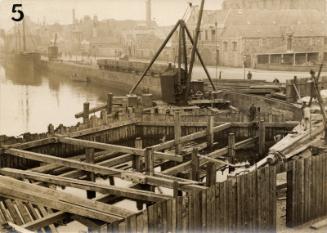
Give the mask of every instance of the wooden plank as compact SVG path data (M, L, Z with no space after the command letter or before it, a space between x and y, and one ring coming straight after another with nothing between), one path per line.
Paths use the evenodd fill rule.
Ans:
M4 201L7 208L14 221L14 223L19 225L23 225L24 223L14 204L11 200L7 199Z
M21 233L33 233L33 232L23 228L23 227L17 225L11 222L8 222L8 224L13 230L14 228L14 232Z
M307 222L310 220L311 212L310 204L311 200L311 192L310 188L311 184L312 168L311 169L312 163L311 157L304 159L304 221Z
M327 226L327 219L322 219L324 220L321 220L315 223L310 226L312 229L318 230Z
M288 227L292 227L296 225L296 221L295 217L296 209L295 195L296 191L295 186L296 186L295 181L295 162L293 161L289 161L287 167L288 165L287 178L287 193L286 210L287 208L286 217L286 224ZM258 187L260 185L259 181L258 183Z
M62 210L73 213L78 214L82 216L89 217L101 220L106 221L112 222L113 219L120 220L119 214L126 216L130 215L132 212L106 204L101 203L101 204L94 201L86 200L58 191L42 187L36 185L30 184L5 177L0 177L0 187L1 185L0 193L5 195L39 204L48 206L52 208ZM62 198L66 201L64 203L57 198ZM17 192L11 192L14 188Z
M93 164L89 164L84 162L77 161L69 159L60 158L53 156L37 153L33 152L14 149L9 149L4 153L27 159L34 160L47 163L53 163L59 165L65 166L81 170L107 175L120 174L121 170L110 168L108 168Z
M207 192L205 191L203 191L200 193L201 197L201 208L202 212L201 210L202 215L201 218L202 224L201 228L202 226L202 231L206 231L208 226L207 223L207 214L206 216L207 208Z
M136 218L138 219L136 219L137 223L137 232L143 232L144 226L143 218L144 218L143 216L144 212L140 213L142 214L138 214Z
M31 216L27 210L26 208L21 201L17 200L14 201L17 207L22 218L24 223L27 223L32 221L33 220Z
M171 197L166 195L145 191L129 188L117 187L115 186L98 184L93 182L86 181L69 178L53 176L53 175L42 174L26 171L15 169L8 168L0 169L0 174L20 179L26 179L35 180L58 185L71 187L99 192L105 194L109 194L126 197L135 200L141 200L151 202L157 202L170 199Z
M70 215L61 211L60 211L55 213L46 215L45 217L37 219L37 220L30 222L27 223L22 226L23 227L30 230L37 230L44 227L49 226L49 225L57 222L60 221Z
M57 138L59 142L77 146L91 148L102 150L125 153L139 155L144 155L144 151L145 150L132 147L130 147L115 145L97 142L79 139L61 136L58 136Z
M204 130L179 138L179 143L184 143L198 139L204 137L206 137L208 131ZM156 150L163 150L168 149L174 146L175 146L175 140L171 140L157 145L153 147ZM217 133L230 128L233 125L230 123L226 123L213 128L215 134L216 133Z
M297 195L297 200L299 208L297 208L297 218L299 222L299 224L305 223L304 218L304 204L305 206L304 199L304 160L302 159L300 159L296 161L296 174L298 186Z
M0 209L2 212L5 218L6 222L12 222L14 221L11 215L10 216L10 212L6 208L3 202L0 202Z

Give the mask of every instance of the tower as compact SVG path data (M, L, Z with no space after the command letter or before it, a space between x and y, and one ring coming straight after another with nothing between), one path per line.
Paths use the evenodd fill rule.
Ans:
M75 24L76 22L76 16L75 9L73 9L72 12L72 24Z
M146 0L146 23L148 27L151 27L152 17L151 1L152 0Z

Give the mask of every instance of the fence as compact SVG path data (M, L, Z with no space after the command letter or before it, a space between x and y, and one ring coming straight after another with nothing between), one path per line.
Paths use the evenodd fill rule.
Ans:
M309 221L327 215L327 157L325 154L319 156L307 158L289 162L288 166L287 181L287 216L286 220L289 227L292 227L300 225Z
M276 167L265 167L254 172L230 178L224 182L216 184L203 191L196 191L188 193L184 196L180 196L163 202L152 205L142 212L129 217L122 222L118 222L108 225L102 226L99 232L198 232L202 231L213 232L233 232L237 231L254 232L276 232Z

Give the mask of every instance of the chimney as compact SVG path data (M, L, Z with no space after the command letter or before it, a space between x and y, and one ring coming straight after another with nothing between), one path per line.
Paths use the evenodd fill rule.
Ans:
M148 27L151 27L152 18L151 5L151 0L146 0L146 23Z
M73 16L72 20L72 24L75 24L76 22L76 16L75 9L73 9L72 12L72 18Z

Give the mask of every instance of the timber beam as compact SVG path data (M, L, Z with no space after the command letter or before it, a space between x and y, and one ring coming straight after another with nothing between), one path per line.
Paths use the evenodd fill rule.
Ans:
M192 141L197 139L202 138L207 136L207 131L205 130L203 130L186 136L181 137L178 142L179 143L184 143ZM168 149L175 146L176 142L175 140L171 140L157 145L152 147L155 149L153 150L163 150ZM228 129L233 126L232 125L231 123L227 123L214 127L213 132L215 133L220 132L224 130Z
M156 194L152 192L138 190L130 188L125 188L106 185L98 184L93 182L80 180L69 178L53 176L54 175L43 174L27 171L9 168L0 168L0 174L18 179L27 179L36 181L40 181L45 183L49 183L61 186L73 187L76 188L86 190L99 192L105 194L110 194L118 196L122 196L134 200L139 200L153 202L159 202L165 200L169 200L170 196L160 194Z
M97 149L111 151L125 153L143 156L145 155L145 149L141 149L132 147L121 146L117 145L103 143L85 140L67 137L61 136L57 136L59 142L68 144L78 146ZM179 162L183 161L183 157L179 155L168 154L159 152L154 152L154 156L158 158L163 159Z
M170 175L175 175L178 173L187 171L191 169L191 167L192 161L188 161L168 169L162 172L163 174ZM255 142L259 139L256 137L254 138L250 138L235 144L235 149L237 150L242 149L255 144ZM228 154L228 147L225 147L210 153L206 156L209 158L214 158L212 159L220 158ZM200 158L200 166L202 166L208 163L208 159L204 159L202 155ZM217 165L217 169L219 170L221 168L226 166L226 162L223 162L219 165ZM218 163L218 160L214 162Z

